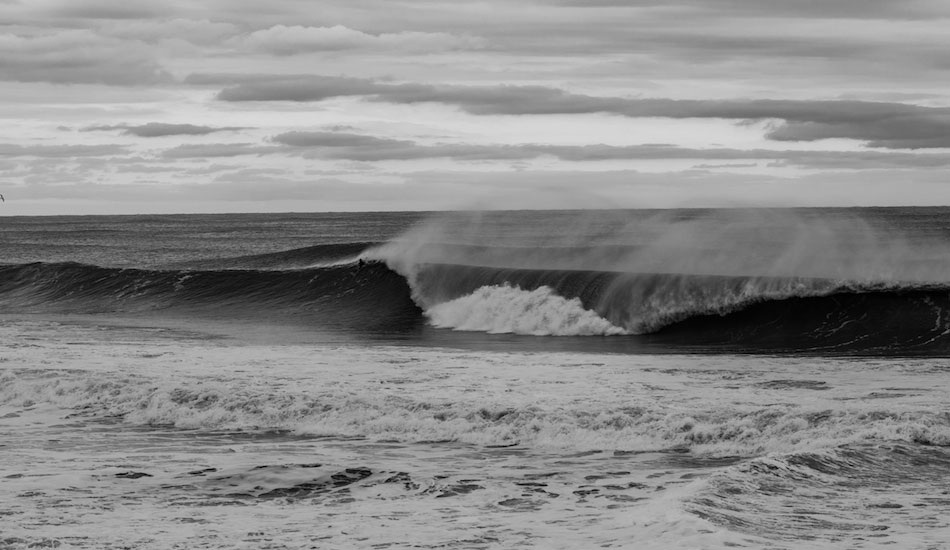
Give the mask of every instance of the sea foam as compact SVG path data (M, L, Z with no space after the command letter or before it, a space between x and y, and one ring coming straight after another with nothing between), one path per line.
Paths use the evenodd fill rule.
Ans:
M566 299L555 294L550 287L545 286L529 291L507 285L492 285L481 287L471 294L433 306L425 313L435 327L465 331L483 331L491 333L509 333L540 336L545 335L572 336L608 335L626 334L625 330L612 324L592 311L585 309L578 298Z

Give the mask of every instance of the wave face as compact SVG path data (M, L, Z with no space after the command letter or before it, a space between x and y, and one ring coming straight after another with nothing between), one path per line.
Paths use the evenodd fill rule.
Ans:
M0 307L9 312L52 313L162 313L196 315L217 318L238 318L285 322L315 323L327 328L354 329L388 332L411 330L423 322L421 311L412 301L404 279L380 263L351 263L302 269L156 270L109 268L76 263L40 263L0 267Z
M680 211L659 213L629 212L451 213L386 238L383 233L361 232L361 239L267 252L203 258L183 253L178 261L142 262L143 267L109 267L73 262L34 262L0 266L0 308L9 313L160 313L273 321L358 332L411 333L436 344L453 340L450 331L560 337L603 336L602 342L583 344L618 351L776 352L917 355L948 355L950 346L950 236L932 230L920 239L907 237L934 220L901 226L853 217L841 212L740 211ZM168 245L183 248L188 241L184 236Z

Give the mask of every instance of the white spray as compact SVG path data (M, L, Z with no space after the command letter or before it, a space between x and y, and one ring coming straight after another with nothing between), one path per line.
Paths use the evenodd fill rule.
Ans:
M936 240L908 240L900 230L881 221L862 218L858 210L770 209L730 209L726 210L453 212L436 215L393 241L366 253L366 257L381 260L407 278L417 301L435 325L465 330L535 334L610 334L652 331L665 323L696 313L724 313L758 300L825 294L843 289L944 283L950 273L950 249ZM489 267L499 269L608 272L618 274L614 288L603 289L604 300L626 302L622 329L608 323L598 329L578 312L597 317L577 300L561 299L554 288L520 289L513 286L491 285L442 305L445 299L430 295L418 284L420 274L431 264ZM705 289L696 285L696 277L738 278L742 280ZM662 274L647 286L640 284L637 274ZM604 302L587 305L601 312L609 308Z

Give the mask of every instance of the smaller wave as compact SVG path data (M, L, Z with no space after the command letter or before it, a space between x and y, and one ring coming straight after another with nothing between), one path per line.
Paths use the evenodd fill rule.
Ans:
M931 497L934 487L941 487L947 483L950 455L946 448L904 441L864 441L819 450L759 457L727 468L710 478L685 505L690 512L716 525L753 536L768 534L769 538L790 541L809 540L809 548L841 548L843 540L876 537L884 545L906 548L937 547L924 540L931 534L933 517L945 517L950 510L950 500Z
M461 331L482 331L495 334L502 333L542 336L546 335L567 336L618 335L627 334L625 330L612 324L592 311L585 309L579 298L567 299L556 295L551 287L543 286L530 291L508 285L490 285L479 288L471 294L430 307L426 313L432 324L439 328L450 328Z

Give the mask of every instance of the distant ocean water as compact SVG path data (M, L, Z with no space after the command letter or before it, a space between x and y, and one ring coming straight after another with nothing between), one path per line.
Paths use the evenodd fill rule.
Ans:
M381 213L0 218L0 547L307 548L393 547L470 548L950 547L950 392L950 209L942 208Z

